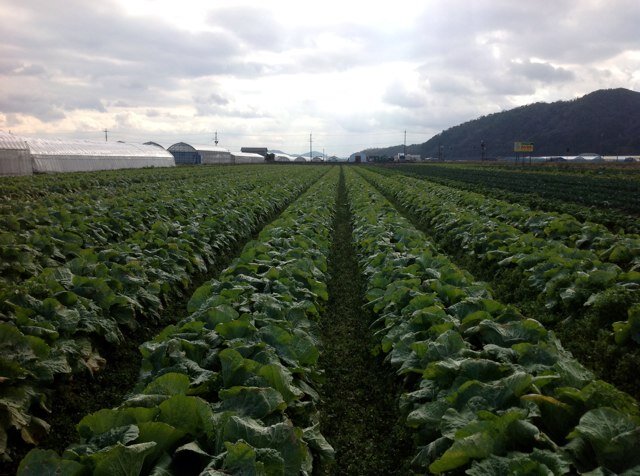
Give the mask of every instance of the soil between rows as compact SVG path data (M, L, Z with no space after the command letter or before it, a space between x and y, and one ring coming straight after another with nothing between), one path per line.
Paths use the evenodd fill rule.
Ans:
M321 432L336 451L335 462L327 467L319 468L316 473L325 475L381 475L408 474L408 460L413 451L413 445L401 421L398 411L398 401L402 388L391 368L382 362L382 358L372 355L373 339L369 325L372 321L371 313L364 309L364 282L352 243L352 231L351 218L344 178L341 173L334 223L334 239L328 260L330 279L328 283L329 301L320 323L323 349L320 360L320 367L325 370L326 382L321 389L322 401L320 408Z

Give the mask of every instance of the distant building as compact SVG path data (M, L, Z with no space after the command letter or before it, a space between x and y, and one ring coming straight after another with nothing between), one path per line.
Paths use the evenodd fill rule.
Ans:
M268 149L265 147L241 147L241 152L259 154L263 156L265 159L268 153Z
M348 157L348 162L356 163L360 163L368 161L367 160L367 156L366 152L358 152L350 155L349 159Z
M393 160L395 162L417 162L421 160L421 156L417 154L410 154L398 153L394 155Z
M189 144L182 142L171 145L167 150L174 156L176 164L183 165L214 164L229 164L233 163L229 150L224 148L215 146L211 144L197 145Z
M234 164L244 164L261 163L265 163L265 157L259 154L254 153L240 152L232 152L231 155Z

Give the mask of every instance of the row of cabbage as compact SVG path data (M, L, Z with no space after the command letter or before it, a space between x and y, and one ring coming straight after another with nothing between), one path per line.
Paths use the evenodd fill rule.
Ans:
M639 474L640 454L632 449L640 446L640 410L632 398L594 377L562 349L557 339L538 322L524 317L517 309L494 300L485 284L475 281L470 274L458 268L405 219L385 198L363 179L349 171L348 182L354 219L354 239L358 255L368 283L366 298L378 319L372 325L388 360L404 379L407 390L400 402L408 426L413 428L418 448L413 464L419 472L465 471L470 475L551 474L572 474L578 471L594 475L613 474Z
M32 450L21 463L18 474L22 476L61 473L70 475L89 474L114 476L128 474L186 475L259 474L311 474L315 458L332 458L333 450L319 433L316 406L321 373L317 367L319 346L316 320L328 297L326 285L327 257L330 245L333 208L326 205L335 200L338 172L335 168L293 204L275 221L264 229L256 239L245 246L240 256L221 275L196 291L188 305L193 314L177 324L168 327L153 340L142 345L143 363L138 387L119 408L102 410L83 418L77 427L82 442L68 448L61 457L51 450Z
M450 164L430 164L426 167L416 164L409 164L401 168L424 176L451 179L472 184L484 185L525 194L533 194L548 198L597 208L636 214L640 211L640 197L638 193L640 182L640 174L635 173L634 169L612 167L597 169L582 166L553 168L546 166L541 167L481 166Z
M465 192L407 177L387 176L365 171L368 180L429 227L436 239L447 248L459 250L489 266L517 269L523 278L524 286L537 295L547 308L553 310L567 309L573 311L594 305L603 315L617 313L624 308L613 328L618 342L640 341L640 241L636 235L616 236L592 224L579 225L566 217L560 217L555 227L550 215L539 223L537 211L527 213L533 221L527 223L526 209L515 208L514 216L523 215L519 222L522 230L513 225L518 219L506 213L490 216L482 212L482 207L494 201L478 195L467 196L468 206L461 207Z
M229 190L222 203L215 198L221 193L220 187L193 187L191 198L177 199L145 232L137 232L128 240L99 248L86 248L64 264L44 269L34 277L2 288L0 299L0 456L9 458L13 443L19 438L32 445L49 430L49 424L33 414L47 414L48 397L57 380L76 373L101 371L107 363L96 349L102 343L117 345L123 341L123 330L158 321L165 302L180 297L195 275L204 273L213 266L241 240L248 239L265 221L308 188L325 171L309 168L280 178L277 185L268 184L258 176L253 177L260 187L246 187L247 175L228 180L225 186ZM172 201L165 190L156 195ZM138 212L144 217L146 209L142 206Z
M114 190L125 190L153 184L175 183L184 180L192 181L194 177L193 169L186 167L177 168L156 168L105 170L90 172L65 173L63 177L58 174L43 174L27 176L5 177L0 182L0 207L12 202L26 202L39 200L45 198L62 200L67 199L75 194L90 193L97 197L112 195ZM204 167L200 167L199 175L208 179L215 175L237 174L238 170Z
M564 213L552 213L531 209L525 206L496 199L477 193L440 185L431 182L412 179L405 185L415 191L426 193L435 200L463 209L513 227L525 233L529 233L538 238L560 242L572 248L587 249L593 251L601 261L615 263L625 270L632 269L640 270L640 235L635 234L613 233L601 224L580 221L571 215Z
M57 266L76 257L84 248L99 250L119 242L144 236L157 221L177 220L183 226L192 220L186 211L197 208L197 200L206 194L211 207L232 199L240 192L259 187L279 177L274 170L209 168L198 174L188 169L168 169L175 174L174 180L153 180L157 176L148 171L148 176L137 177L145 180L131 181L129 175L133 171L121 171L122 180L113 180L109 186L100 185L71 194L48 193L35 199L12 199L0 203L0 288L39 274L43 269ZM58 180L61 185L72 178L66 177ZM229 182L234 183L232 187L226 186Z
M628 233L640 233L640 225L637 218L619 209L610 208L610 203L605 201L599 204L587 205L542 195L550 188L542 185L530 192L513 190L500 185L508 185L508 180L504 184L496 183L491 176L480 176L476 182L465 180L467 166L460 166L449 171L441 176L441 167L419 166L411 164L396 167L384 169L384 173L399 173L416 177L459 189L478 192L486 196L491 196L510 203L518 203L537 210L543 210L549 212L568 214L582 221L587 221L601 224L614 231L623 230ZM589 184L585 184L583 194L589 194ZM530 178L535 182L537 176L529 174Z

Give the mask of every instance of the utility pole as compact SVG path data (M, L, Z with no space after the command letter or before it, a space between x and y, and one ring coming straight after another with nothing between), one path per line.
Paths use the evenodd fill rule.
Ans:
M310 144L310 156L309 154L310 160L313 158L312 155L312 133L310 133L310 140L309 138Z
M404 160L407 160L406 155L406 129L404 132L404 149L403 147Z
M105 128L103 132L105 133L105 142L109 141L108 140L108 130Z
M214 140L215 146L219 145L218 144L218 140L217 131L215 131Z
M323 162L325 159L325 148L323 148Z

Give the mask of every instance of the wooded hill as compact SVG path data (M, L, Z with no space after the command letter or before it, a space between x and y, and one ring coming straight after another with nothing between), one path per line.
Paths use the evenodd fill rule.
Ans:
M447 159L481 159L481 142L485 141L485 157L505 157L514 155L514 141L534 142L534 156L552 156L575 155L583 153L594 153L605 155L640 154L640 93L626 89L620 89L599 90L573 100L550 103L537 103L498 113L491 114L453 127L444 131L422 144L415 144L407 147L407 154L419 154L423 157L440 157L439 152ZM402 145L385 148L366 149L367 155L392 156L404 150Z

